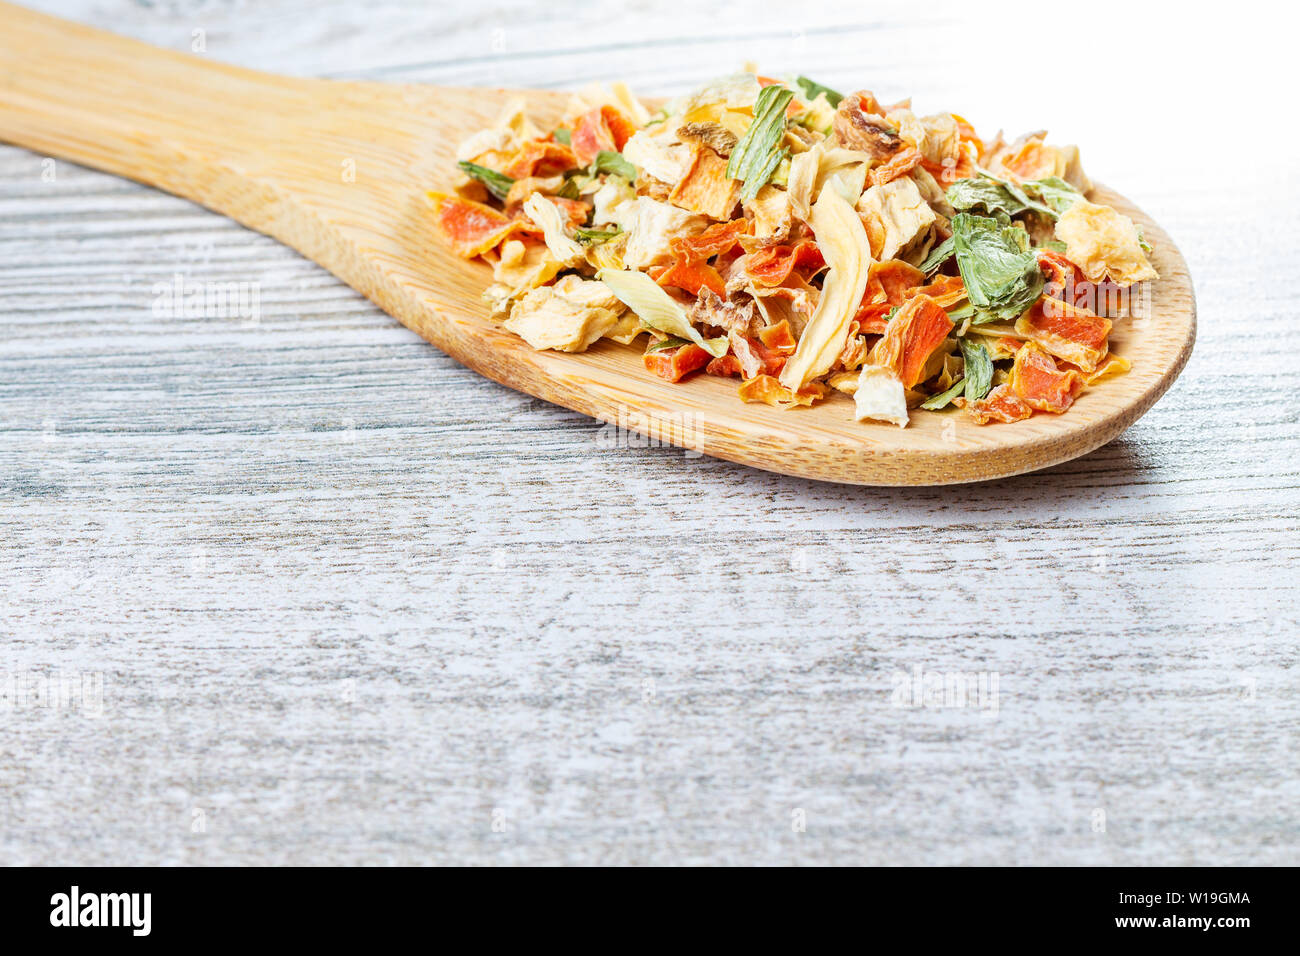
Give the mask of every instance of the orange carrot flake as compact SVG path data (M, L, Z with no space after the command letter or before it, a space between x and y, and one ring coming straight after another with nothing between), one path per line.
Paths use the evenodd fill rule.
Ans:
M1017 396L1033 409L1060 414L1067 410L1084 387L1084 377L1076 370L1061 370L1052 357L1032 342L1025 342L1017 352L1010 375L1009 384Z
M778 353L793 354L797 347L797 343L791 331L787 321L783 320L775 325L761 329L758 336L765 347Z
M548 200L558 206L571 225L580 226L585 224L592 208L590 204L579 200L575 200L549 195Z
M909 290L903 298L911 298L917 295L927 295L942 307L947 308L966 298L967 293L963 282L960 276L950 276L938 275L924 285Z
M1029 418L1034 410L1016 395L1009 384L1002 384L991 390L985 398L966 404L966 411L977 424L983 425L992 422L1011 423Z
M622 111L611 105L601 106L601 113L611 134L616 149L621 151L626 143L637 131L637 127Z
M1046 278L1044 295L1064 301L1070 301L1084 289L1085 277L1081 269L1062 254L1046 249L1038 249L1037 257L1040 270Z
M1037 180L1053 174L1056 164L1056 155L1047 149L1041 141L1029 140L1013 155L1003 160L1003 167L1015 177L1023 181Z
M610 104L591 109L579 119L571 133L572 150L577 166L589 166L601 151L620 151L636 130L635 125L619 110Z
M437 225L455 252L460 256L471 259L491 249L521 227L520 222L508 218L500 212L486 205L454 196L439 194L430 194L435 204L435 213Z
M761 403L777 407L808 406L825 396L825 388L816 382L809 383L796 392L783 385L773 375L761 374L740 384L738 391L740 398L747 403Z
M673 238L670 242L670 249L675 257L686 261L702 260L729 252L736 245L738 238L746 232L748 225L748 220L739 219L730 222L714 224L694 236Z
M871 170L869 175L871 184L875 186L885 185L909 173L923 161L923 154L913 147L909 146L900 150L886 163Z
M1111 321L1088 310L1054 298L1044 296L1015 323L1016 332L1032 339L1052 355L1077 365L1088 373L1093 372L1108 350L1108 336L1112 326Z
M713 359L706 368L706 374L724 377L741 377L742 371L739 359L733 354L729 353L721 357Z
M819 269L826 264L815 242L804 240L794 246L780 245L761 248L750 254L745 262L745 270L757 284L769 287L781 286L796 268Z
M702 368L711 362L712 356L705 350L696 344L691 343L673 348L663 348L648 352L643 357L643 363L648 370L671 383L676 383L689 374Z
M957 114L952 114L953 118L957 124L959 140L963 141L970 142L976 145L978 153L982 155L984 151L984 143L978 136L972 124L963 117Z
M924 280L924 273L901 260L890 260L882 263L875 263L871 267L863 300L854 318L860 331L875 334L883 334L886 327L886 317L891 310L904 302L910 289L922 287L916 285Z
M885 367L891 370L907 389L915 387L922 378L928 360L953 328L953 323L944 309L927 295L917 295L906 302L888 323L881 339L873 346L868 360L871 364Z
M725 285L719 273L711 266L704 262L676 260L655 279L660 286L674 286L688 292L692 295L698 296L702 288L706 288L722 299L726 298Z
M532 140L523 146L505 171L505 175L517 180L534 176L552 176L578 165L573 150L561 143L550 140Z

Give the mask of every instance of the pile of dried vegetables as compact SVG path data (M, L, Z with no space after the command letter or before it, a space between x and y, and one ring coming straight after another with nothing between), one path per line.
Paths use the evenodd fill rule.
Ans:
M1143 236L1129 218L1086 198L1091 188L1074 147L1048 145L1042 133L986 142L956 113L916 116L907 101L884 107L867 90L843 95L801 76L786 83L747 72L719 79L652 114L621 85L573 96L561 124L547 132L533 125L522 101L510 104L495 126L471 137L457 150L464 179L454 193L432 193L438 225L456 253L492 264L494 281L484 294L496 318L535 348L581 352L604 337L628 345L645 336L644 363L649 372L676 383L696 373L737 379L741 399L785 407L814 404L837 390L854 396L857 419L908 424L909 410L960 407L977 423L1018 421L1038 411L1062 413L1088 385L1130 366L1108 349L1112 320L1090 309L1100 282L1121 288L1156 277Z

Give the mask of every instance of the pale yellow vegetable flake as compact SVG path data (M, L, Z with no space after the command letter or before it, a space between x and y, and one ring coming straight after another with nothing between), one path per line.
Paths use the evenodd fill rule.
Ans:
M624 310L623 305L603 283L568 274L552 285L533 289L513 305L510 316L504 324L505 328L517 334L536 350L551 349L567 352L582 352L602 336L616 329Z
M566 267L571 267L585 261L585 249L568 235L565 227L566 217L554 203L540 194L533 194L523 203L523 210L532 221L543 230L545 244L556 260Z
M883 185L873 186L866 191L858 202L857 209L864 219L872 255L880 261L899 258L915 264L921 261L929 251L934 225L937 219L935 212L922 196L915 182L910 177L901 177Z
M1160 277L1140 246L1137 229L1130 218L1109 207L1095 204L1085 200L1077 200L1061 215L1055 227L1055 236L1067 245L1067 257L1080 267L1089 281L1099 282L1107 278L1121 286L1128 286L1136 282Z

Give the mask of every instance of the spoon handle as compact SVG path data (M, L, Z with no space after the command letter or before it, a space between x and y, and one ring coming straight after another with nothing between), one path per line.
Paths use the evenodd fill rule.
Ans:
M0 140L134 179L211 205L213 179L254 173L261 157L275 154L266 147L291 139L310 120L323 81L288 78L225 65L207 58L205 53L182 54L0 1ZM195 35L194 44L201 50L202 37Z

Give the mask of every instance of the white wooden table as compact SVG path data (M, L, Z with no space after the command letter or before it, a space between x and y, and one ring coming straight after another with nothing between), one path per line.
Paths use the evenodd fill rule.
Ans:
M1198 285L1201 331L1196 353L1174 389L1120 440L1079 461L1012 481L928 490L870 490L791 480L663 448L607 447L598 423L508 391L461 368L297 254L191 204L127 182L4 146L0 154L0 863L1295 863L1300 714L1300 502L1295 125L1271 113L1287 67L1286 29L1246 32L1252 18L1176 20L1117 6L1094 31L1065 25L1078 11L1037 7L1032 25L1007 9L969 20L970 5L851 14L849 5L732 4L685 23L678 4L647 0L614 17L605 4L503 2L449 12L426 3L29 1L43 9L202 55L282 72L441 83L566 87L623 77L646 93L673 93L745 61L967 114L984 130L1046 127L1082 145L1090 172L1136 199L1177 237ZM256 283L258 319L157 314L158 287L182 281ZM947 682L948 695L911 700L917 672ZM1065 58L1040 39L1066 31L1079 41ZM1000 68L986 46L996 39L1022 51Z

